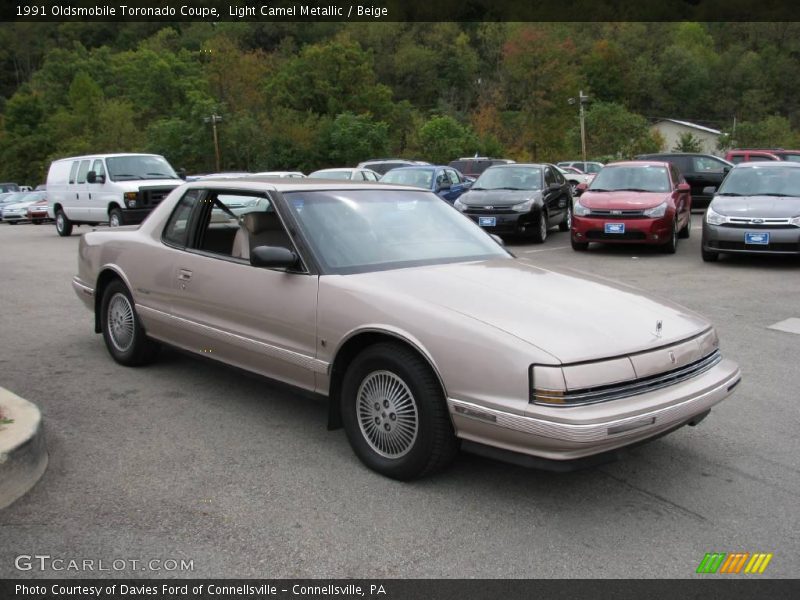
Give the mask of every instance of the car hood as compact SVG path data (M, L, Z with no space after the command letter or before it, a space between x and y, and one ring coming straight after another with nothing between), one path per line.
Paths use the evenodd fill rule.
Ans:
M715 212L726 216L741 217L784 218L800 216L800 197L751 196L714 196L711 206Z
M427 304L429 317L436 320L436 310L449 310L496 328L537 347L565 364L644 351L688 338L708 329L710 325L704 318L680 306L647 296L638 289L567 273L541 269L519 259L497 259L486 261L392 270L344 276L340 284L350 288L354 294L408 298L408 306L421 302ZM662 322L661 337L655 334L658 320ZM418 323L422 330L426 323Z
M586 191L580 196L579 201L584 207L603 210L608 209L645 209L655 207L667 200L671 194L664 192L637 192L633 191L599 192Z
M36 201L27 201L25 202L16 203L12 204L8 204L3 207L5 211L11 209L14 210L24 208L26 208L34 203Z
M487 206L502 207L512 206L526 201L532 198L537 198L541 196L541 191L537 190L478 190L472 189L462 195L459 199L461 203L470 206Z

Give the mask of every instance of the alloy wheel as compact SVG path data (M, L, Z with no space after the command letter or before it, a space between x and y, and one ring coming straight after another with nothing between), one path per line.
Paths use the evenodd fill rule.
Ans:
M391 371L381 370L370 373L364 378L357 392L357 414L359 427L364 439L373 451L386 458L397 459L408 453L414 445L419 431L419 418L416 401L409 388L403 380Z

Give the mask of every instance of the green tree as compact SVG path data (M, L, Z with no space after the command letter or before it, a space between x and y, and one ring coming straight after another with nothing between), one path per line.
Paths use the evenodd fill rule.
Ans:
M702 143L700 139L695 136L690 132L681 133L678 140L671 150L674 152L691 152L693 153L702 152Z
M587 152L592 156L613 156L619 158L630 158L640 153L654 152L659 151L663 140L651 131L646 119L638 114L632 113L618 103L595 102L586 111L586 124ZM569 134L575 144L579 144L580 136L579 127L574 127Z
M349 112L337 115L334 119L327 134L327 140L328 154L331 165L354 165L371 157L382 156L388 154L389 126L386 122L377 122L367 115L356 115Z
M479 149L479 141L470 127L462 125L450 116L439 116L429 119L420 129L418 135L422 153L429 160L436 164L446 164L450 161L461 156L472 154Z

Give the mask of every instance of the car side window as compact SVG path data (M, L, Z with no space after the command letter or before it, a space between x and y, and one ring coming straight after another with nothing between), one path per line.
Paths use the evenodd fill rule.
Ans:
M104 161L100 159L96 159L93 164L91 170L95 171L97 176L105 176L105 170L103 162Z
M552 176L553 176L556 182L563 185L565 183L565 179L561 173L558 169L547 169L552 172Z
M374 173L369 171L365 171L364 173L367 180L370 181L378 181L379 177Z
M80 161L73 161L71 167L69 178L69 182L70 184L74 184L76 180L77 172L79 167Z
M444 170L437 172L436 176L436 180L435 187L438 188L444 185L449 185L449 179L446 174Z
M76 183L82 184L86 182L86 176L89 170L90 164L90 160L83 160L80 162L80 166L78 170Z
M197 204L200 194L198 190L189 190L179 201L168 221L163 232L162 239L165 243L183 248L187 245L190 219L192 212Z
M714 172L721 173L723 170L724 164L718 161L708 157L701 157L692 157L694 169L695 172Z
M446 169L445 171L451 184L454 185L461 183L460 179L458 175L454 170L450 169Z
M555 178L551 169L549 167L545 169L544 176L544 182L546 187L550 185L551 184L556 182Z

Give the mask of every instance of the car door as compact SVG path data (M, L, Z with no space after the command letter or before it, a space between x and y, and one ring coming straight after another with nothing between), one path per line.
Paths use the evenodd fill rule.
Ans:
M103 159L99 158L93 160L89 171L95 171L96 178L95 183L85 183L86 202L89 218L93 222L103 222L108 220L108 204L113 198L113 194L109 194L109 188L111 187L106 180L106 172ZM122 203L122 198L115 198L118 204Z
M548 221L550 225L560 223L564 217L564 212L567 210L569 189L566 181L554 167L547 165L544 170L544 189L543 196L548 215Z
M465 189L464 182L459 176L455 170L449 168L444 169L445 175L450 184L450 187L443 196L448 202L453 202L464 193Z
M681 192L677 190L678 185L686 182L680 172L674 164L668 162L673 188L673 192L678 219L681 225L685 224L690 217L691 203L692 198L690 192Z
M84 222L92 220L87 188L86 177L91 165L91 160L87 159L83 159L79 163L74 185L70 186L71 189L67 192L67 205L72 207L72 216L67 211L67 216L74 221Z
M182 347L279 380L308 389L315 389L316 320L318 277L304 269L295 271L254 267L247 260L233 256L234 243L244 225L221 201L222 191L208 188L204 201L197 206L201 212L194 221L187 248L177 256L173 268L173 282L175 289L171 311L173 318L180 321L184 329L179 343ZM234 191L224 192L226 199L236 197L241 204L257 198L260 212L276 212L271 200L263 194ZM283 228L282 233L288 245L292 245L290 237ZM248 232L246 236L255 238L263 232ZM279 223L277 212L274 220Z

